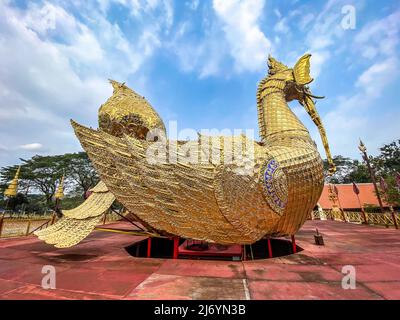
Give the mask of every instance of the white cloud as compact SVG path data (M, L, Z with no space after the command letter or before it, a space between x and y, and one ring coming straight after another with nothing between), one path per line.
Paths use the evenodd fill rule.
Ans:
M324 8L321 13L314 18L315 22L309 30L306 39L306 44L312 54L311 72L314 78L320 74L321 70L334 55L344 54L355 70L364 65L364 68L352 84L350 78L342 81L349 81L348 94L334 100L331 110L323 116L323 122L325 126L333 154L341 154L352 157L359 157L357 146L360 136L367 143L371 153L376 154L379 146L390 141L399 136L398 124L393 119L399 118L400 114L395 106L391 105L384 95L385 89L398 78L399 59L398 54L400 16L399 10L383 18L371 21L359 30L347 32L341 28L340 1L332 0ZM294 109L296 113L306 123L319 147L320 153L324 155L323 149L318 132L306 114L301 110ZM373 63L362 58L374 59Z
M372 65L359 75L355 84L356 92L352 95L338 99L338 103L335 109L330 112L324 117L323 121L327 129L328 136L332 137L332 149L345 151L348 155L357 156L356 146L360 137L367 142L373 153L376 153L379 146L390 141L399 136L398 124L394 119L400 118L400 112L393 106L385 104L384 107L379 103L379 116L370 115L377 113L376 107L378 98L381 98L385 88L398 77L398 59L391 57L381 62L378 62Z
M39 143L30 143L28 144L20 145L19 148L25 150L29 151L36 152L43 150L43 145Z
M131 75L136 73L144 62L149 58L160 45L159 31L144 25L137 30L137 34L127 36L118 25L107 20L105 13L94 7L88 2L75 2L70 5L77 5L81 15L79 19L57 2L51 3L45 2L41 4L29 3L27 9L20 9L7 2L0 2L0 123L0 133L4 145L0 154L0 165L16 162L19 157L29 157L33 151L40 151L38 145L33 145L26 140L40 141L51 154L76 151L80 149L78 140L74 136L68 120L72 118L94 127L97 126L97 109L113 91L107 82L108 78L124 81ZM107 9L110 4L103 2L103 10ZM147 23L152 24L150 18Z
M302 30L303 30L313 21L315 17L313 13L309 13L302 16L300 20L299 25L301 29Z
M280 19L282 15L280 11L278 10L280 9L275 8L274 11L274 13L277 17L278 18Z
M201 32L194 32L196 18L194 14L187 18L177 26L171 40L162 45L177 56L180 66L184 72L196 72L201 79L211 76L224 76L229 77L234 73L239 73L249 71L257 71L265 68L267 55L271 50L271 42L264 34L259 26L259 22L264 4L264 0L214 0L211 8L203 5L201 15ZM186 2L186 7L191 3Z
M152 21L153 25L156 29L163 28L167 33L173 24L174 20L174 12L173 7L172 0L116 0L114 1L128 8L130 12L135 18L142 19L146 19L150 16L157 14L157 19Z
M274 29L276 32L287 33L290 31L289 26L287 24L287 19L285 18L281 18L274 27Z
M371 154L377 154L378 149L382 144L391 142L394 139L399 137L399 132L398 125L394 119L400 118L400 112L396 111L389 111L389 109L394 109L392 105L380 110L379 116L372 116L376 111L371 110L372 105L375 100L371 99L369 103L368 98L360 94L348 98L339 104L337 110L328 113L323 119L332 153L358 158L360 157L357 147L360 138L366 143ZM317 131L313 127L312 135L323 155L323 148Z
M371 59L375 58L379 54L387 56L392 56L396 55L396 48L399 42L400 22L400 10L397 11L382 19L372 21L365 25L355 37L355 44L356 50L362 54L365 58Z
M185 23L185 25L179 28L172 42L167 47L178 56L180 66L184 72L197 72L200 78L204 78L216 75L220 73L223 62L224 55L228 53L220 45L218 38L214 32L210 32L206 39L199 41L185 37L185 29L188 23Z
M186 2L185 5L189 7L191 10L195 11L199 7L200 1L201 0L190 0Z
M319 75L322 68L325 63L331 56L331 52L333 45L338 45L336 40L342 38L344 31L340 24L341 18L341 7L338 0L331 0L326 3L322 11L315 17L311 13L303 17L304 20L300 20L300 25L303 24L303 28L311 22L314 19L314 23L308 32L305 38L305 43L308 48L306 51L313 54L312 64L311 65L313 78L316 79Z
M378 62L374 64L362 73L358 78L355 86L361 89L365 91L365 94L369 97L379 97L387 84L391 83L395 79L398 74L398 60L393 57L387 59L382 62Z
M237 71L254 71L264 67L266 58L271 49L271 43L261 30L258 23L264 4L264 0L247 0L243 1L233 0L213 0L213 7L217 16L221 20L223 29L230 49L230 53L235 62L235 67Z
M311 51L309 52L313 52L312 57L311 70L311 74L314 79L316 79L319 75L324 64L330 58L331 54L329 50L322 50L318 51Z

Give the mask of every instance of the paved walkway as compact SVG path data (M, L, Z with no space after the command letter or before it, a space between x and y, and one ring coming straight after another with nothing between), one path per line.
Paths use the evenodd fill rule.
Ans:
M36 237L0 239L0 299L249 299L400 299L400 230L343 223L332 221L307 221L297 236L297 242L304 250L294 255L266 260L240 262L179 260L136 258L127 255L124 247L143 238L133 236L99 232L95 232L78 246L67 249L56 249L40 241ZM57 273L55 290L45 290L40 287L43 275L41 271L44 265L54 265ZM356 269L356 289L343 290L341 286L342 275L341 270L344 265L353 265ZM326 245L322 247L314 245L313 236L316 226L323 235Z

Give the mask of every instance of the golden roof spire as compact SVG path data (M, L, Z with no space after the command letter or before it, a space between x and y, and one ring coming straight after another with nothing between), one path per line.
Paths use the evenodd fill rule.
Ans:
M61 200L64 196L64 174L61 179L60 183L55 194L55 199L59 199Z
M10 197L14 197L17 195L18 189L18 182L20 171L20 166L19 166L13 179L8 187L4 192L4 195L10 198Z

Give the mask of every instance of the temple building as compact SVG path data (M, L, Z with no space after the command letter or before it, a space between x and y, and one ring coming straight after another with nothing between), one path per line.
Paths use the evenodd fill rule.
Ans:
M348 211L361 211L360 203L365 208L375 208L378 213L379 209L379 203L375 193L374 187L372 183L356 183L359 190L359 195L358 193L359 200L353 190L353 184L337 184L335 185L337 189L338 193L336 201L332 201L331 197L331 193L329 189L329 185L324 185L322 193L318 203L320 207L324 210L331 210L335 206L340 206L343 210ZM389 208L389 205L383 201L384 209Z

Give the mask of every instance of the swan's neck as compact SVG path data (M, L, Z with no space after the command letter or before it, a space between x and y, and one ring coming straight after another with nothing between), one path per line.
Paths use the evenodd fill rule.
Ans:
M276 139L279 140L286 137L294 139L298 138L302 139L306 138L310 138L309 132L289 107L285 98L285 94L283 88L284 82L277 82L269 86L265 86L258 96L258 114L261 140L266 143Z

